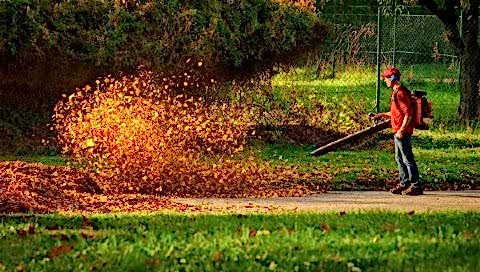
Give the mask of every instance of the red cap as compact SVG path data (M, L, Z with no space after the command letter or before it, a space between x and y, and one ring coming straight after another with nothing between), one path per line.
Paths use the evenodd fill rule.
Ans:
M380 75L382 79L385 78L389 78L394 75L398 81L400 78L401 74L398 68L393 67L389 67Z

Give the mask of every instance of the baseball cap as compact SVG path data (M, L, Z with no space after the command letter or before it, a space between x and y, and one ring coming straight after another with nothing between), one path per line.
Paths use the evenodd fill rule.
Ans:
M401 74L398 68L394 67L389 67L385 69L385 71L379 76L383 79L384 78L389 78L393 76L393 75L398 79L400 78Z

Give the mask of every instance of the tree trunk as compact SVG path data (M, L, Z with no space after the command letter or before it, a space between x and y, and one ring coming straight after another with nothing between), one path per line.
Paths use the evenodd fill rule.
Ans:
M461 70L461 80L460 78L461 94L458 110L460 118L466 121L480 120L480 70L480 64L479 27L479 12L480 0L447 0L443 1L442 8L436 0L418 0L419 4L425 7L439 18L445 26L445 33L448 40L460 56ZM456 11L459 6L463 11L462 21L463 29L463 38L458 29L457 24L459 17Z
M464 8L463 19L463 42L464 46L460 52L461 70L461 96L458 110L461 118L467 121L480 120L480 88L479 84L480 80L480 49L478 41L479 31L479 14L478 10L479 6L478 0L471 0L471 5Z

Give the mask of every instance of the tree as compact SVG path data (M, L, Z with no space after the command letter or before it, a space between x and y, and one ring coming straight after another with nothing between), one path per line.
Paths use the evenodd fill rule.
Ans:
M479 24L479 10L480 0L418 0L418 4L422 5L439 18L445 26L445 31L446 37L456 51L460 58L461 70L461 95L458 109L460 117L464 120L478 120L480 117L480 71L477 69L480 68ZM462 20L463 31L461 35L457 23ZM463 16L460 16L460 11L463 11Z

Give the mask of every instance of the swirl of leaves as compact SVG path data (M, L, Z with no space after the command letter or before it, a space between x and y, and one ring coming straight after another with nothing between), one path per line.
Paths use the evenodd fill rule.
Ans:
M192 83L187 73L181 76L175 75L168 77L153 72L143 67L135 75L123 76L119 79L109 76L98 79L92 87L86 86L59 102L55 107L54 128L57 133L57 142L63 154L73 155L74 160L96 173L98 179L112 181L103 184L105 190L143 192L154 193L162 190L155 181L179 183L186 185L184 176L191 176L186 180L193 181L191 177L199 176L200 181L213 177L219 177L214 172L218 170L200 162L203 155L223 154L230 155L241 152L245 146L247 134L252 123L250 119L254 112L251 108L214 102L207 103L203 99L179 94L179 88L186 87Z
M189 73L179 73L167 76L161 73L155 73L145 67L141 67L138 71L130 75L108 76L99 79L91 86L85 86L57 103L53 120L53 128L57 134L56 141L63 154L69 155L92 174L103 192L109 194L136 193L172 196L226 196L230 197L253 196L303 195L311 191L307 186L299 184L299 180L303 181L321 177L325 180L330 179L319 171L301 175L292 167L278 167L259 160L252 156L242 160L224 159L241 152L246 144L246 139L259 117L257 108L230 103L210 102L198 97L183 94L189 88L205 88L216 82L209 77L196 77Z

